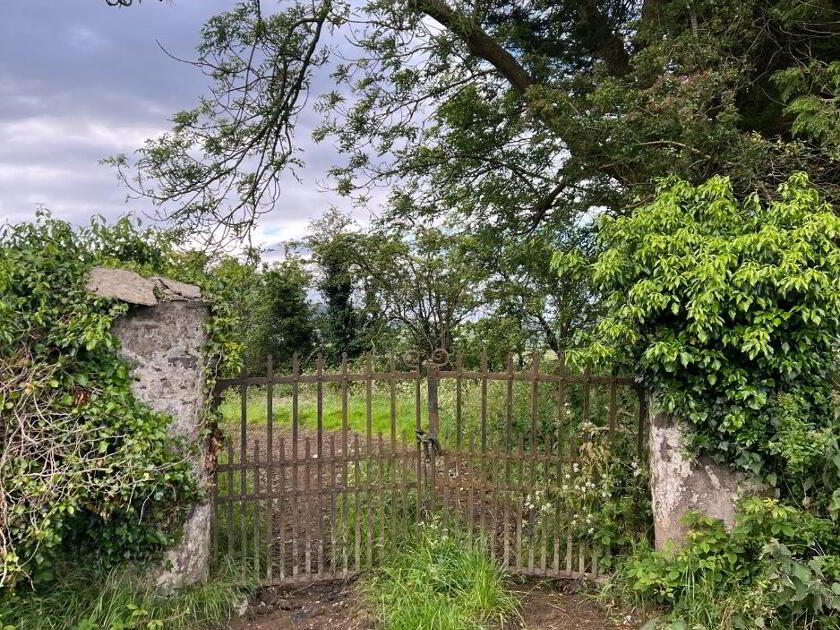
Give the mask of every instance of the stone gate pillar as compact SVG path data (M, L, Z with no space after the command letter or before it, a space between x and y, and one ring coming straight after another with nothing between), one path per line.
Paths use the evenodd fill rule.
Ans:
M652 414L650 426L650 455L652 506L656 549L661 550L671 545L678 547L684 542L689 528L681 522L687 512L697 512L705 516L722 520L727 528L731 529L735 523L737 502L743 496L759 494L762 490L761 484L751 479L745 474L725 465L719 465L705 458L697 459L684 452L683 439L687 429L686 425L668 413L659 411Z
M169 432L184 437L197 448L193 461L193 471L201 487L208 487L208 477L205 463L206 447L200 440L205 402L204 383L206 333L204 327L210 311L202 300L198 287L159 277L146 279L131 271L98 267L92 270L87 283L87 290L103 297L115 298L137 306L115 321L111 331L121 342L120 354L132 368L133 383L132 391L136 398L154 410L174 417ZM196 506L185 522L181 541L166 552L163 562L150 568L149 579L164 593L206 579L208 573L211 507L208 502Z

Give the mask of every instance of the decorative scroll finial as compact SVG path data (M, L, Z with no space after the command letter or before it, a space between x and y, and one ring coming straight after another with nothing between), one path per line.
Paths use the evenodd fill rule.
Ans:
M414 349L408 350L402 354L402 361L408 366L418 366L416 365L433 366L440 368L446 366L449 362L449 352L443 348L435 348L428 359L421 360L419 351Z

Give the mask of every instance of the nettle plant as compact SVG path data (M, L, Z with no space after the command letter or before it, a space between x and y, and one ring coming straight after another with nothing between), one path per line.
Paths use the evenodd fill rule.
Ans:
M809 183L806 174L797 174L780 186L773 201L762 201L756 193L742 200L736 199L728 178L714 177L698 187L676 179L662 180L654 201L625 218L602 218L598 239L604 251L593 265L593 277L606 299L608 315L600 322L585 353L590 360L630 360L664 409L686 420L693 430L688 446L696 452L762 476L765 481L836 516L840 505L840 453L837 448L838 428L832 401L834 362L840 330L840 218ZM558 267L571 261L556 260Z

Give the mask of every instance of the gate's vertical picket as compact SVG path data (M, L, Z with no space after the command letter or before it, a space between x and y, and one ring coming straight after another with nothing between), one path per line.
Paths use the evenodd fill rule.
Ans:
M538 379L540 362L540 352L534 352L532 356L531 377L531 411L530 462L529 493L536 493L537 441L537 430L539 383ZM530 507L528 511L529 528L528 537L528 570L534 570L536 537L534 508ZM532 505L536 506L536 494Z
M463 354L459 351L456 357L456 442L456 446L459 451L462 444L462 386L463 364ZM456 462L456 471L457 469L457 460Z
M474 506L473 497L475 480L474 469L475 445L475 437L471 432L469 440L469 452L467 460L468 463L465 472L468 478L467 517L467 528L468 536L472 539L473 531L473 512Z
M365 493L366 515L366 559L368 568L373 567L373 553L372 492L372 460L374 456L373 449L372 422L372 353L368 352L366 356L365 365L366 393L366 442L365 483L366 489Z
M441 478L440 487L443 525L446 530L450 527L449 500L448 494L449 488L448 478L450 462L448 456L448 451L444 450L441 454Z
M566 433L565 429L566 379L566 366L565 353L561 350L558 354L558 368L559 380L557 390L557 426L554 452L557 458L556 469L558 487L562 487L564 481L563 458ZM554 561L553 568L557 574L560 570L560 524L561 502L558 500L554 510Z
M267 493L268 497L267 504L267 528L268 534L267 541L268 547L266 573L268 582L272 580L273 576L274 537L273 526L274 499L272 497L275 485L274 470L273 429L273 358L270 354L267 358L267 375L268 379L266 387L266 422L267 444Z
M360 463L361 453L359 444L358 435L354 435L354 448L355 452L354 463L354 486L355 508L354 516L355 526L355 537L354 558L355 562L354 567L357 573L360 569L360 554L361 534L360 503L361 484L360 475Z
M298 484L299 478L298 443L298 379L300 371L299 358L296 352L293 356L292 407L292 433L291 456L292 464L291 475L292 479L291 494L292 503L291 512L292 525L291 529L292 545L292 569L293 577L297 577L300 569L299 562L298 520L300 520Z
M480 509L479 520L481 530L488 533L489 551L491 558L495 559L495 523L494 519L491 511L490 528L488 532L486 519L488 492L492 498L493 490L489 483L486 456L487 442L486 427L487 405L487 375L488 369L486 348L482 347L480 362L481 377L480 382L481 391L480 412L480 478L482 482L482 491L480 495Z
M285 439L281 436L279 440L279 490L278 513L279 520L278 525L278 545L280 550L279 565L280 579L285 579L286 575L286 547L285 528L286 502L286 490Z
M518 446L518 463L517 480L515 484L517 490L513 493L516 504L516 511L515 516L516 520L515 529L516 534L515 565L515 569L520 570L524 568L522 558L522 538L523 504L525 500L525 495L523 491L519 490L522 486L521 481L524 477L525 458L523 438L520 436Z
M512 354L508 353L507 360L506 401L505 446L505 475L504 480L505 484L502 499L504 503L503 526L503 566L509 569L510 551L510 540L508 524L509 520L510 504L514 499L514 494L510 489L511 482L512 450L512 421L513 399L513 361Z
M337 527L336 518L336 458L335 437L334 433L330 433L330 470L329 475L330 479L329 512L330 548L330 559L329 566L331 575L336 575L337 571L338 561L336 550L336 543L337 539L336 534Z
M247 493L247 437L246 433L247 421L247 386L243 384L240 388L240 445L239 452L240 474L240 489L239 514L243 571L247 565L247 527L246 506L245 497Z
M262 519L260 483L260 462L259 439L255 439L254 444L253 456L254 484L254 494L255 498L253 511L255 523L254 532L254 573L258 580L260 577L260 532Z
M348 376L347 353L342 351L341 366L341 415L342 429L341 434L342 444L341 448L342 456L342 479L343 489L342 498L344 522L349 524L349 507L348 505L350 488L348 472L348 463L350 455L348 440L349 427L348 426ZM349 571L348 548L348 541L342 540L342 553L343 567L345 574Z
M392 354L389 361L390 373L390 421L391 439L390 460L387 469L391 484L391 500L393 508L392 529L392 537L394 544L398 542L400 518L400 498L398 494L399 471L402 466L402 460L398 457L397 446L397 436L396 419L397 413L396 404L396 357Z
M233 555L234 535L233 522L233 510L234 502L233 498L234 476L233 468L234 461L232 439L227 442L227 464L228 466L227 477L227 546L228 555L231 559Z
M396 452L396 435L397 431L396 426L397 407L396 394L396 358L391 354L390 361L390 409L391 451Z
M421 511L423 470L423 466L421 458L421 445L419 439L416 442L416 496L415 519L420 520ZM418 361L416 367L415 396L415 416L416 426L415 431L419 433L421 429L421 388L422 368L420 358L418 354Z
M538 516L541 528L541 551L540 568L543 575L547 574L548 566L548 532L546 518L541 510ZM551 433L547 431L545 435L545 443L541 449L541 454L543 458L543 473L545 480L546 486L550 486L550 469L549 462L551 454L551 444L553 437ZM546 492L546 501L552 500L548 492Z
M330 437L330 513L329 518L330 528L330 574L335 576L338 563L335 547L336 543L335 501L335 434L331 432Z
M316 476L318 503L318 550L317 575L322 576L325 568L324 557L324 540L325 536L324 523L323 465L323 355L318 352L316 363L316 372L317 376L316 387Z
M378 442L378 486L377 493L379 496L379 521L378 526L379 532L379 544L378 557L379 561L384 561L385 545L385 496L386 492L384 468L386 464L385 457L384 442L382 433L378 432L377 440Z
M311 539L312 529L310 525L312 521L310 513L311 501L311 470L310 466L311 458L311 441L310 436L305 436L304 441L304 486L302 495L303 503L303 522L305 529L304 546L304 560L305 564L303 574L307 575L311 574L312 565L311 550Z
M427 411L428 433L437 436L439 427L438 404L438 368L431 360L427 364ZM427 450L426 455L428 460L429 470L429 489L430 495L429 502L431 513L435 512L438 491L436 487L437 468L437 454L435 449L430 445L426 445Z

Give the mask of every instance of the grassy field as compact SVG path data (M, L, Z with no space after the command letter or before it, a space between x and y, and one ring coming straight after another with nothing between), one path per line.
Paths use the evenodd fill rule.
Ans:
M565 404L562 411L563 423L559 425L557 390L555 384L541 383L537 389L536 422L539 435L556 434L559 430L569 435L579 435L582 421L583 391L580 385L567 385ZM418 414L415 384L411 382L398 382L395 389L395 423L398 439L413 439ZM466 380L462 383L461 400L461 427L463 443L468 445L470 437L480 437L481 390L479 382ZM491 444L500 442L507 422L506 382L488 383L486 424L488 438ZM513 388L513 396L510 410L513 440L529 436L533 412L531 383L515 382ZM438 394L440 422L440 438L447 444L454 444L457 432L456 423L457 393L455 380L447 379L440 382ZM373 383L370 402L372 433L390 436L392 419L391 392L389 383ZM368 425L365 384L354 383L349 390L347 423L351 430L364 434ZM342 426L342 411L340 391L333 383L324 386L323 407L323 425L326 430L339 430ZM619 388L618 403L618 419L620 431L636 432L638 402L635 392L627 388ZM274 388L273 398L274 428L289 429L292 424L292 398L290 385L279 385ZM298 406L299 427L305 430L315 430L317 399L314 385L302 384L299 389ZM267 406L265 387L252 387L248 389L246 415L249 426L266 424ZM605 427L607 423L608 389L602 386L593 386L591 392L591 419L594 425ZM221 409L229 430L240 423L241 399L238 390L227 390L222 402ZM426 381L421 383L419 406L420 427L426 429L427 423Z
M373 394L371 402L372 432L390 436L391 428L391 402L389 393L377 390ZM413 397L402 395L396 398L396 427L398 436L413 435L416 424L416 404ZM267 400L264 388L251 388L248 395L247 418L249 425L265 425L267 418ZM332 391L325 395L323 403L323 425L326 430L332 431L342 429L342 410L340 396ZM317 425L317 406L315 393L302 388L298 403L298 419L300 427L314 429ZM348 426L354 431L365 433L367 424L367 408L363 397L355 396L348 400ZM292 398L289 393L273 396L274 427L292 428ZM223 400L221 409L227 423L236 424L240 422L241 399L238 392L230 392ZM426 426L427 418L425 400L421 406L421 426Z

